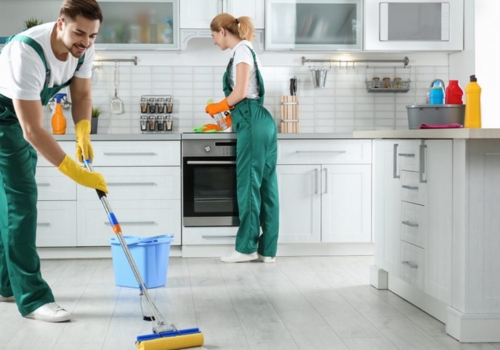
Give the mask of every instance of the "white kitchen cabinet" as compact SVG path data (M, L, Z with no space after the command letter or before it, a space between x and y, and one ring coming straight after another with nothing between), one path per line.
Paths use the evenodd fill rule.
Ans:
M330 140L326 141L280 140L278 150L278 177L280 200L280 243L349 242L371 242L371 140Z
M248 16L252 19L255 29L264 29L264 0L243 1L239 0L181 0L181 15L180 24L181 28L194 29L210 29L210 23L215 16L223 12L231 14L235 17Z

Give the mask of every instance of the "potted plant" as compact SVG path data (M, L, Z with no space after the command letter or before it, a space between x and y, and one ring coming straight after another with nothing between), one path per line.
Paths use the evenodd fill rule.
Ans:
M92 107L91 120L91 134L97 134L98 124L98 118L101 113L101 111L99 107Z
M35 17L32 17L25 21L24 22L25 26L25 30L38 25L43 24L43 21L39 20Z

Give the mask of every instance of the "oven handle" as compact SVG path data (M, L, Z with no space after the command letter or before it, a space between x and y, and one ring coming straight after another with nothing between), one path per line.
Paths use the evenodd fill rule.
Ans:
M219 165L232 164L236 164L236 161L187 161L187 164L204 165Z

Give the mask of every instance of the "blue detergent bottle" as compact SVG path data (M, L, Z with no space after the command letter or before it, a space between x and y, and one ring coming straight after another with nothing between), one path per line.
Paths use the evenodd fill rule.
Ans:
M441 82L437 81L433 84L433 85L430 91L429 96L429 104L437 105L441 105L444 104L445 95L443 85L442 87Z

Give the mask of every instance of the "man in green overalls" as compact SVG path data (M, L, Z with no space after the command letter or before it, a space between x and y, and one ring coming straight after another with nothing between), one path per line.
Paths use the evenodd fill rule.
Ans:
M279 227L279 202L276 171L277 155L277 129L276 124L270 113L263 107L265 90L259 68L260 64L252 48L251 41L254 35L254 29L249 16L236 18L225 12L215 17L211 23L211 29L215 44L223 50L231 47L233 54L223 78L223 88L226 98L218 103L209 104L205 111L211 115L231 109L233 128L237 135L236 171L237 175L237 196L240 224L236 238L235 251L227 256L220 258L224 262L240 262L258 260L264 262L274 262L277 250ZM259 235L261 226L263 233Z
M46 105L53 95L68 85L73 99L72 111L77 143L76 154L80 161L94 158L90 140L91 92L91 69L94 56L93 44L102 20L101 10L95 0L65 0L62 5L59 20L31 28L11 38L0 54L0 293L0 302L15 301L22 316L49 322L60 322L70 320L71 314L56 304L51 289L41 277L40 262L36 249L37 199L37 186L35 180L35 171L38 152L63 173L81 185L107 192L106 183L101 175L84 170L73 159L66 155L56 141L43 126L44 115L42 105Z

